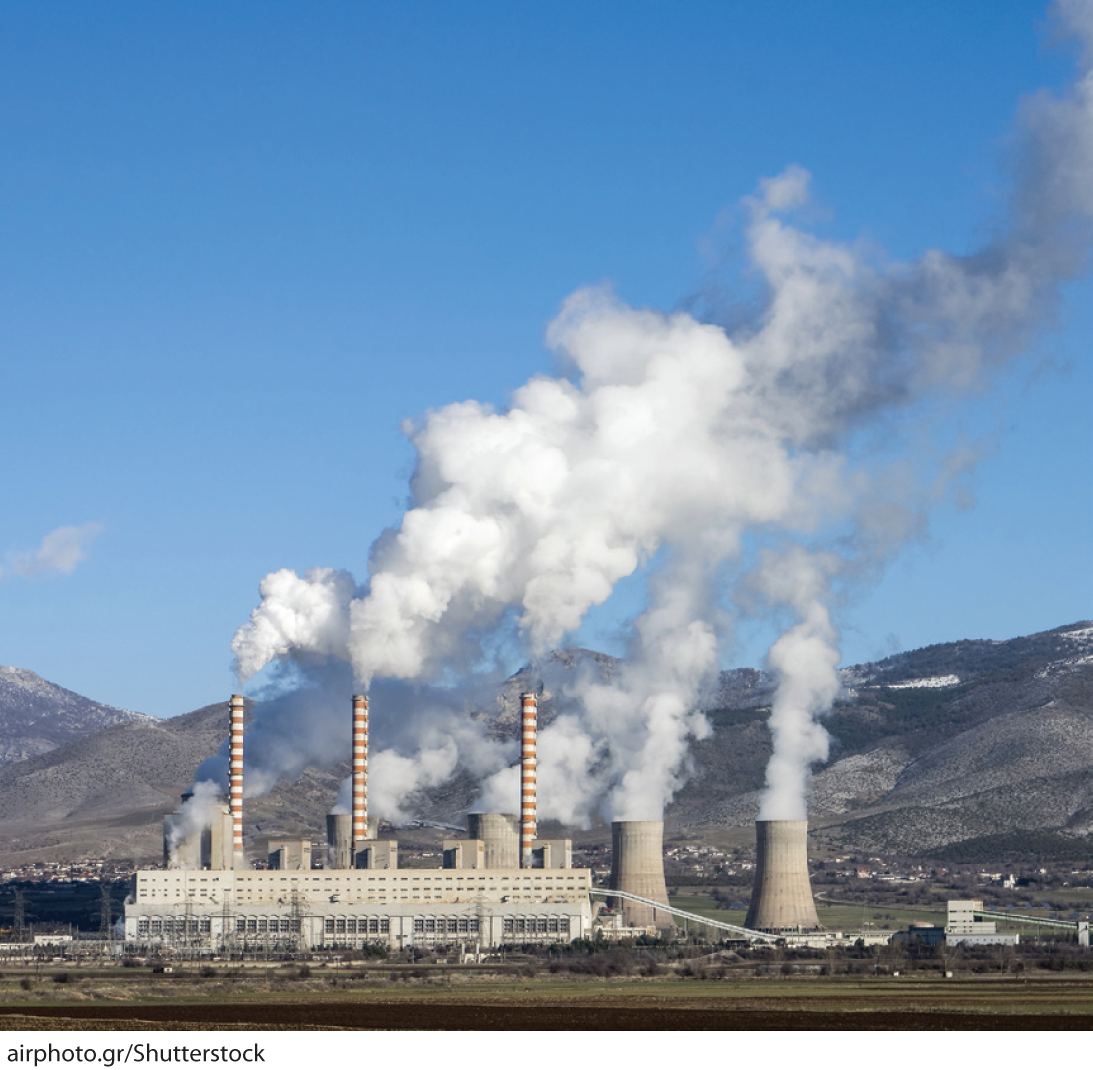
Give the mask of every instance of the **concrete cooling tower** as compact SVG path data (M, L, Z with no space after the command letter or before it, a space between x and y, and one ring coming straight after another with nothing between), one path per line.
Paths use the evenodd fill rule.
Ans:
M482 841L484 848L484 866L488 869L513 869L520 868L520 818L516 815L492 813L468 813L468 839Z
M610 883L612 889L667 904L668 900L663 865L663 821L617 821L612 823L612 869ZM609 905L622 908L624 923L628 926L640 927L654 925L660 928L672 927L671 914L642 904L622 899L609 900Z
M355 869L353 831L353 815L349 813L330 813L326 819L327 843L327 868L340 870Z
M756 821L757 865L752 897L745 923L746 928L763 931L807 930L820 928L811 889L807 861L807 821L779 821Z

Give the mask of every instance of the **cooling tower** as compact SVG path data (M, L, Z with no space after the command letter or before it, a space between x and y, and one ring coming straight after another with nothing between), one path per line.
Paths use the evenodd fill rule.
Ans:
M752 897L745 923L747 928L763 931L806 930L820 927L811 890L807 861L807 821L756 821L757 864Z
M244 700L241 695L232 695L230 701L229 776L229 805L232 821L232 847L231 852L233 868L240 868L243 863L243 831L242 816L243 794L243 766Z
M519 868L519 819L514 815L491 813L469 813L467 817L468 823L468 839L482 841L484 845L484 865L486 869L512 869Z
M530 869L533 865L532 851L537 832L536 750L537 746L537 699L535 693L525 693L521 695L522 713L521 799L520 824L520 851L519 866Z
M348 813L332 813L327 815L326 822L327 844L326 868L342 870L355 868L353 850L352 825L352 815Z
M612 824L613 849L610 887L615 890L632 894L666 904L668 900L663 865L663 821L617 821ZM609 905L622 908L625 925L639 927L654 925L662 929L672 926L671 914L648 906L623 899L608 900Z

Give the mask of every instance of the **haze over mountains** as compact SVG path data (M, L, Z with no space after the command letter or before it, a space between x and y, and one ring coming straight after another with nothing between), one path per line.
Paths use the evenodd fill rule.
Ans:
M928 647L842 670L845 692L825 722L833 739L829 759L814 772L809 819L816 841L848 849L932 855L1016 831L1089 837L1093 830L1093 622L1081 622L1010 641L971 640ZM25 670L0 668L0 864L102 855L157 861L161 852L161 818L174 808L201 761L216 751L226 735L226 702L163 721L86 700ZM766 722L773 681L758 669L724 671L708 715L714 732L691 748L692 774L665 814L669 835L682 830L697 836L754 822L771 742ZM263 848L265 836L319 834L348 768L348 760L325 769L309 769L293 784L282 783L265 796L247 801L245 831L252 853ZM465 774L413 800L408 809L423 819L457 824L478 793L478 785ZM480 711L498 735L516 734L518 693L537 682L526 669L503 684L494 709ZM565 651L555 659L571 670L589 656L609 675L616 661L594 652ZM549 692L541 700L541 720L547 724L556 715Z

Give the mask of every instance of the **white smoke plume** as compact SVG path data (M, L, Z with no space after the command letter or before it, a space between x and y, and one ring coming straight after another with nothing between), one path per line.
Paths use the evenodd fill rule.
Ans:
M1093 218L1093 49L1088 5L1072 0L1054 8L1054 19L1085 44L1079 75L1065 97L1039 94L1021 105L1015 129L1011 198L989 241L968 256L931 249L909 262L886 261L871 249L822 239L793 224L794 213L809 201L809 174L797 165L765 181L744 203L746 249L765 291L760 313L743 325L711 308L702 316L630 308L605 288L571 295L546 334L562 372L525 383L502 412L472 401L441 408L407 430L418 455L410 510L373 547L366 584L330 570L274 573L263 582L261 602L232 644L243 679L275 659L305 663L341 658L363 688L375 680L438 681L479 665L498 634L512 628L533 659L565 641L626 576L649 573L652 602L634 624L630 662L608 683L589 674L568 689L563 716L541 736L543 816L656 818L686 772L686 744L708 730L694 709L729 638L730 599L742 605L756 593L796 617L768 658L780 682L771 723L775 748L762 812L770 819L803 815L809 766L826 754L826 737L816 721L837 694L838 641L831 610L834 587L882 561L924 525L925 511L947 475L964 467L969 446L924 455L909 428L929 426L959 393L983 388L1053 315L1061 285L1086 269ZM422 717L420 741L374 767L389 770L393 812L406 792L474 762L482 733L460 738L453 721ZM318 731L282 724L296 758L321 748ZM880 455L862 460L862 434L884 439ZM553 800L547 770L578 793ZM515 775L508 771L486 785L487 800ZM376 701L374 724L386 716Z
M176 853L179 847L188 840L201 834L202 830L211 826L224 802L220 785L216 781L205 779L197 779L190 790L192 795L182 803L177 812L177 819L167 828L169 867L174 868L177 864Z
M383 717L370 719L369 801L376 814L397 822L408 816L402 804L416 791L445 782L459 766L474 776L486 776L512 759L517 750L515 742L499 742L489 737L484 725L467 715L482 698L482 690L470 683L457 694L446 688L431 688L395 680L378 681L372 693L372 707L383 711ZM250 709L257 714L245 729L243 763L244 799L269 793L279 781L294 781L308 766L321 769L349 758L351 747L351 697L354 681L348 664L330 660L294 667L289 684L273 684L274 693ZM194 791L203 783L214 784L225 794L228 783L229 740L225 741L217 755L204 761L196 771ZM347 778L332 812L349 812L350 782Z

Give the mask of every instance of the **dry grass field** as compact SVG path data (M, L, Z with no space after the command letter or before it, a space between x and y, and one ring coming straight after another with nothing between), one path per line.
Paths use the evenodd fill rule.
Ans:
M247 970L238 976L151 975L142 971L85 971L60 981L40 976L27 987L21 977L8 972L0 983L0 1030L502 1030L534 1028L541 1030L732 1030L927 1029L932 1030L1093 1029L1093 979L1083 975L944 979L938 974L877 978L809 977L780 978L575 980L480 974L469 970L348 972L298 978L293 970Z

